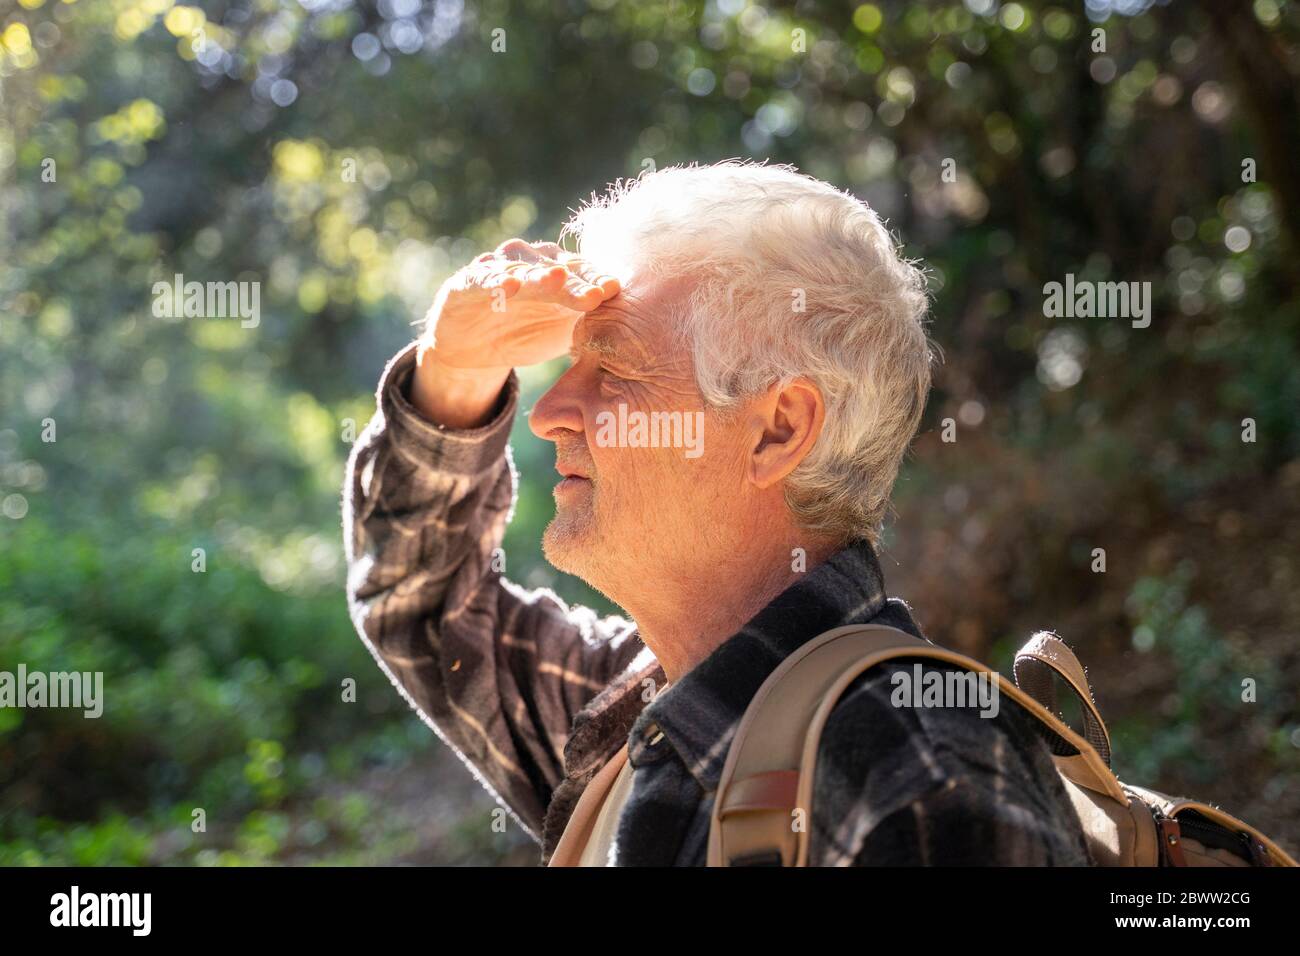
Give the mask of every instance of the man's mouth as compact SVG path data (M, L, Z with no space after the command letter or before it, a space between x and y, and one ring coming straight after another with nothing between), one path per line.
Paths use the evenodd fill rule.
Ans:
M577 476L566 476L556 485L555 489L557 493L569 491L582 487L590 486L591 480Z
M562 465L557 462L556 469L562 477L561 481L556 484L555 494L569 492L592 485L590 477L581 470Z

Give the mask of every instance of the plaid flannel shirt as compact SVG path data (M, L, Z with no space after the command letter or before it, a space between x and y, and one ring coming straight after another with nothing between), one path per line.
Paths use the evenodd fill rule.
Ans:
M823 631L844 624L877 621L922 637L905 603L885 597L880 567L869 543L857 541L805 575L679 681L663 690L666 676L629 621L568 606L549 590L524 591L493 570L493 558L513 510L516 478L507 440L520 393L512 372L490 423L471 430L444 429L421 418L405 397L416 355L410 346L391 360L379 383L376 414L356 443L348 464L343 504L350 612L361 638L402 695L536 841L548 861L585 785L625 742L634 776L609 862L613 865L704 865L713 795L736 727L758 687L788 654ZM967 708L902 708L891 705L892 675L914 661L880 664L857 679L834 706L819 746L810 831L811 865L1005 864L1086 865L1091 863L1076 815L1033 721L1005 696L995 718ZM949 666L925 660L924 668L943 670Z

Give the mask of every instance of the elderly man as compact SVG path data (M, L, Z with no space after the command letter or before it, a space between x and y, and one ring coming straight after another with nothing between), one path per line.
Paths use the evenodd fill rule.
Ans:
M378 409L348 463L344 510L352 617L366 645L406 698L552 858L585 787L612 760L627 755L592 838L572 862L605 865L704 865L713 797L738 723L759 686L799 645L836 626L875 621L921 636L905 603L887 598L875 548L893 481L921 416L931 380L924 282L865 203L787 167L732 162L664 170L616 185L567 224L579 251L513 239L451 276L437 294L422 337L391 360L378 387ZM1005 699L995 718L964 707L898 707L890 697L901 662L880 665L857 678L835 705L820 740L808 838L812 865L1090 863L1082 832L1045 745L1020 707ZM556 445L556 513L542 540L549 562L588 581L626 611L630 620L567 606L548 590L524 591L501 576L496 555L514 504L515 476L507 441L520 393L514 369L567 354L572 362L529 414L532 431Z

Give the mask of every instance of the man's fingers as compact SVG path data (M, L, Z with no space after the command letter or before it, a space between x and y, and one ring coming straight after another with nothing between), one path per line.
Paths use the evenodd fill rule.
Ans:
M495 255L508 259L532 262L539 260L542 256L531 244L522 239L512 238L499 245L495 251Z
M560 261L570 270L590 284L600 289L605 298L610 298L622 291L621 282L616 277L600 272L586 259L575 254L563 253L560 257Z
M553 304L581 312L591 311L609 297L601 287L593 284L556 262L541 261L536 263L513 262L503 266L498 262L498 273L483 284L484 290L505 289L508 297L517 295L526 300Z
M558 260L567 253L555 242L529 242L514 237L498 246L494 254L502 257L529 261L546 260Z
M507 297L515 295L523 286L523 280L515 274L506 272L499 272L487 277L481 286L485 290L490 292L500 288Z
M541 261L530 267L524 275L525 280L530 283L534 283L548 291L555 291L561 288L568 274L564 267L552 262Z
M499 288L505 289L508 296L512 296L529 281L536 265L524 260L503 260L494 254L492 258L480 262L476 260L469 268L468 284L489 291Z
M552 268L558 264L600 290L607 299L622 290L621 282L615 277L599 271L584 257L564 250L555 242L542 242L530 243L516 237L503 243L492 253L486 253L478 257L474 262L498 270L503 269L518 275L526 282L551 282L555 281L545 269Z
M567 275L563 290L565 295L570 299L571 307L582 311L589 311L597 307L608 297L600 287L589 282L581 276L570 271Z
M513 295L522 284L522 279L511 266L518 266L526 269L531 267L526 263L512 262L508 264L504 263L493 254L488 254L488 258L479 257L471 262L462 272L464 287L468 289L476 288L486 291L490 291L500 287L508 288L508 294Z
M560 261L569 269L577 274L584 274L595 272L588 260L574 253L563 252L556 258Z
M467 268L467 284L494 295L499 289L509 298L522 294L525 298L549 302L582 312L590 311L621 291L621 284L616 277L601 273L584 258L565 251L554 243L528 243L520 239L510 239L493 251L476 257Z
M551 259L560 260L566 253L559 245L553 242L538 242L533 244L533 248L542 255Z

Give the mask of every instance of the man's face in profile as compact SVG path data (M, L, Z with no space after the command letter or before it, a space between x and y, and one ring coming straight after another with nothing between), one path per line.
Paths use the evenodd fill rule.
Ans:
M543 536L544 555L558 569L579 575L597 587L618 589L620 575L670 573L672 551L696 545L711 523L724 519L727 500L737 497L739 473L735 431L706 409L694 379L690 354L671 326L672 307L683 291L680 279L654 280L637 276L626 282L624 292L582 318L574 328L571 366L537 402L529 418L534 434L556 443L557 468L564 477L555 488L556 514Z

